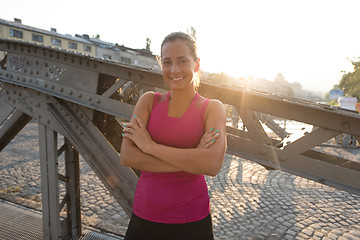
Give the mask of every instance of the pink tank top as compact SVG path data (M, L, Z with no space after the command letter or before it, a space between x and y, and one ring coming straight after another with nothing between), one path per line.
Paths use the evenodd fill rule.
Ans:
M157 173L142 171L137 185L134 199L133 210L134 214L144 219L155 222L177 224L197 221L206 217L210 212L209 198L206 183L203 175L196 175L184 172L164 173ZM185 114L180 118L168 117L168 108L170 92L166 94L155 93L152 110L149 119L147 129L154 141L160 144L180 148L196 148L204 132L204 116L209 99L202 98L197 92Z

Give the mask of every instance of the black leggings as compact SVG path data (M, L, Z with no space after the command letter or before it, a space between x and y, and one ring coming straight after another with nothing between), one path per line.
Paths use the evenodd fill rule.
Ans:
M212 221L210 213L206 218L198 221L182 224L169 224L153 222L143 219L139 217L134 214L132 214L128 228L126 233L125 240L190 240L214 240L213 234Z

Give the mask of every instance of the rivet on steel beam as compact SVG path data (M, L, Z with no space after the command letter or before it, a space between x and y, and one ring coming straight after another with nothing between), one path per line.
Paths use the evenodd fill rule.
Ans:
M29 83L32 83L32 79L31 80L30 78Z
M80 92L78 95L79 98L82 98L82 94Z
M51 88L53 91L55 89L55 85L52 85Z
M20 76L18 76L17 78L18 82L20 80Z
M37 69L36 74L39 75L39 70L38 71Z
M44 65L46 67L48 67L48 63L46 61Z
M97 103L101 103L101 99L97 99Z
M15 98L14 100L13 98L13 104L17 103L16 102Z
M69 95L73 95L71 94L73 93L71 89L69 92Z
M46 72L45 77L49 77L49 74L47 73Z
M92 101L92 97L89 97L88 100L91 101Z
M351 124L348 122L346 121L342 123L341 126L343 129L347 129L350 128Z
M9 77L9 75L10 74L6 73L6 77Z
M33 74L33 71L31 69L30 74Z
M9 103L11 101L11 97L9 95L8 99Z
M20 98L22 96L21 92L19 92L18 95Z
M39 61L37 59L35 63L37 65L39 65Z
M60 92L63 92L64 90L64 88L62 86L60 89Z
M50 124L51 123L50 120L47 120L47 124Z
M11 75L10 73L10 79L14 78L13 77L12 73Z
M25 76L22 80L24 83L26 80Z
M46 83L45 82L44 87L47 88L48 84Z

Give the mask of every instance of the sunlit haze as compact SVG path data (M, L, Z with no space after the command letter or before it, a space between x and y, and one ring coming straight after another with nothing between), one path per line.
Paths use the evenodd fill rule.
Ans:
M87 34L92 37L98 34L102 40L134 48L146 48L146 38L150 38L152 53L159 55L161 41L170 32L187 30L192 26L196 29L201 67L204 71L215 73L223 72L234 77L251 77L265 78L272 81L278 73L282 73L288 82L299 82L304 89L326 92L339 82L344 71L352 71L351 60L357 60L360 55L359 41L360 33L358 29L360 1L356 0L308 0L294 1L290 0L206 1L136 1L73 1L65 0L56 2L39 0L35 1L19 0L15 2L5 1L1 4L1 13L0 18L11 21L15 18L21 19L23 24L47 30L55 27L60 34Z

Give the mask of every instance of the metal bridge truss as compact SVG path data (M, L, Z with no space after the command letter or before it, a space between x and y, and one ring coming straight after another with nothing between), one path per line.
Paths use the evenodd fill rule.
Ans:
M134 105L142 93L149 90L161 91L165 89L161 73L92 57L76 53L35 44L0 38L0 51L5 51L6 57L0 62L0 152L32 118L38 120L42 186L43 224L45 238L52 239L78 236L81 232L79 177L79 152L110 192L119 203L126 213L130 214L137 178L137 171L121 166L119 159L122 129L118 121L126 121L130 119ZM338 135L349 134L360 141L360 117L357 113L300 100L286 98L240 89L218 86L202 82L199 91L205 97L219 99L232 108L236 118L240 117L245 127L241 129L227 126L228 153L257 162L269 169L278 169L360 195L360 163L314 150L315 147ZM288 133L275 122L274 118L286 119L313 125L313 131L304 133L297 136ZM65 150L65 175L58 173L58 156ZM59 181L66 182L66 195L62 200L59 196ZM65 137L64 145L58 149L57 132ZM274 132L269 135L264 129L264 123ZM66 216L59 216L62 209L66 211Z

